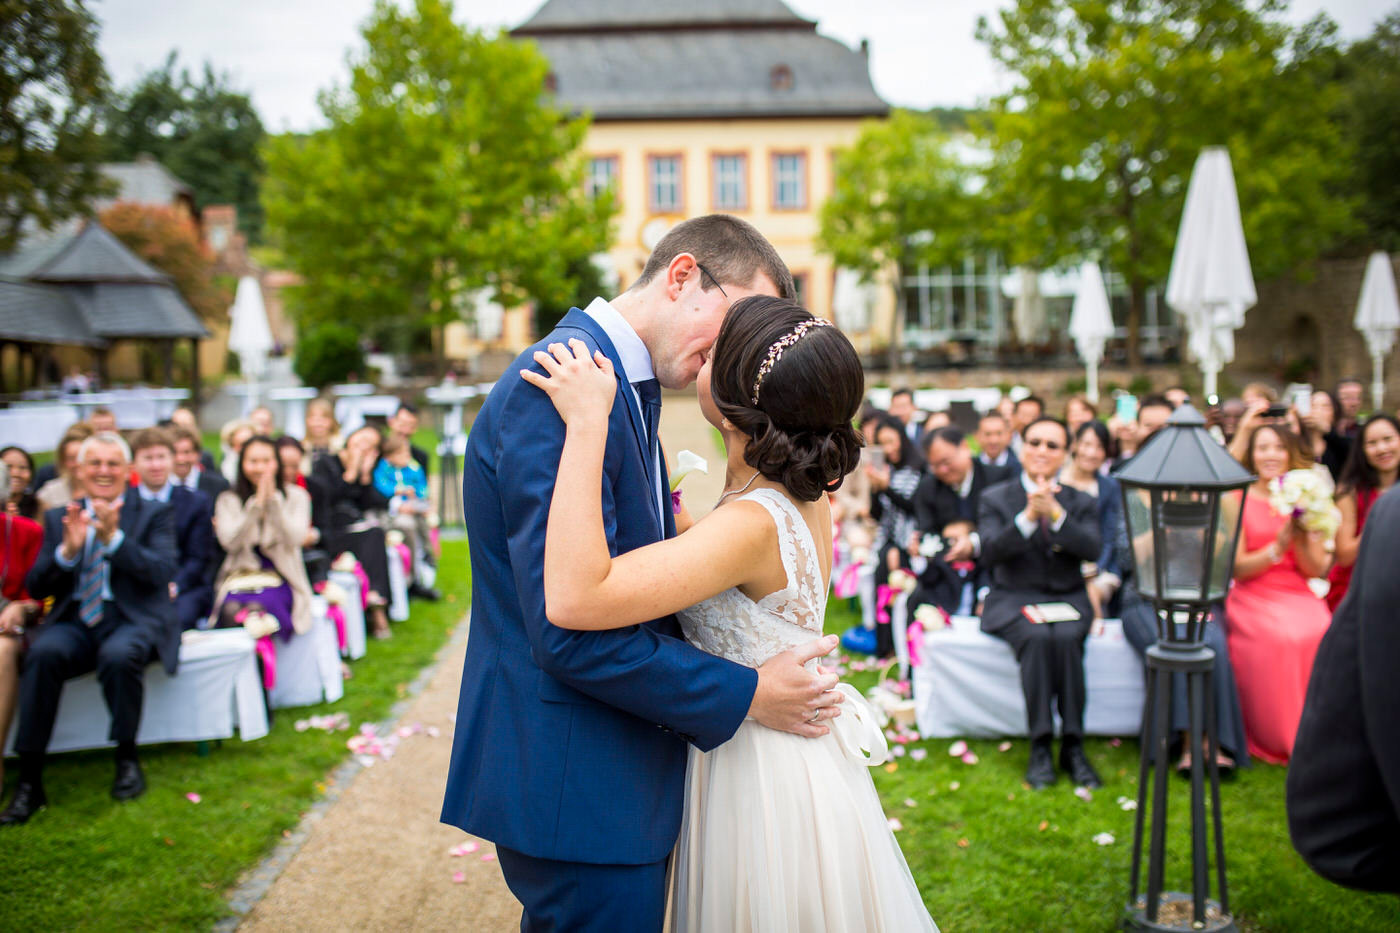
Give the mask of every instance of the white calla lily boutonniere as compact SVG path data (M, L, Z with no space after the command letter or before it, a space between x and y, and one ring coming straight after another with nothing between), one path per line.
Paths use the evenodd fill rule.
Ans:
M679 514L680 508L681 493L679 487L683 479L692 472L698 472L708 475L708 465L706 460L689 450L680 450L677 455L677 468L670 478L670 493L673 512Z

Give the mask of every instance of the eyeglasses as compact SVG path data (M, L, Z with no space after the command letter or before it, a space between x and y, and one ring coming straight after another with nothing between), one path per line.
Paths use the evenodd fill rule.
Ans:
M700 270L704 276L708 277L717 289L718 288L722 296L728 300L728 296L715 276L704 266L697 261L696 265Z
M1063 450L1065 446L1058 442L1048 440L1038 439L1029 439L1024 442L1025 446L1035 448L1043 447L1053 452Z

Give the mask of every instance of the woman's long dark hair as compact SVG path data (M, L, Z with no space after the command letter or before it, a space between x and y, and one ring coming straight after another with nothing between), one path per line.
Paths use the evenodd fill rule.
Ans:
M810 312L791 300L767 296L754 296L737 301L728 311L715 341L710 369L711 394L718 411L750 439L744 451L744 461L803 501L814 501L827 491L836 489L857 464L862 443L852 424L864 397L864 374L858 357L848 339L834 326L812 326L783 352L762 379L755 404L752 389L774 343L792 334L799 325L814 320Z
M238 468L233 488L240 501L246 503L256 492L256 485L249 480L244 470L244 460L250 447L255 444L263 444L268 446L272 452L277 485L285 490L285 485L281 481L281 466L277 451L277 444L273 439L265 435L256 435L247 440L240 450Z
M875 446L878 447L879 435L882 430L889 429L893 430L898 434L900 441L900 454L897 462L888 465L893 469L902 469L923 470L924 462L914 442L910 439L902 422L890 415L885 414L877 420L877 426L875 434Z
M1110 461L1112 451L1111 436L1105 424L1097 419L1092 419L1079 426L1074 433L1073 440L1076 446L1086 432L1093 432L1104 451L1105 462Z
M17 452L26 460L30 474L29 484L22 490L16 504L20 514L24 517L37 520L39 509L34 481L36 470L33 457L23 448L15 445L11 445L0 449L0 458L11 452ZM3 493L3 497L0 501L7 501L11 493L7 488Z
M1388 423L1400 434L1400 422L1389 414L1378 413L1367 419L1359 430L1350 450L1348 457L1339 474L1337 485L1337 496L1353 494L1363 490L1372 491L1378 489L1380 481L1379 474L1366 457L1364 448L1366 434L1371 426L1379 422Z

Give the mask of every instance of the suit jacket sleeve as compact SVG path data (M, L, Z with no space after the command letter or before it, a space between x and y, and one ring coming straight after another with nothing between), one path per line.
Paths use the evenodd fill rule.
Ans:
M44 537L34 564L26 577L26 589L33 598L41 600L49 597L60 598L69 594L76 583L78 570L77 566L70 569L61 567L55 560L55 553L62 540L62 510L54 510L44 515Z
M922 534L939 534L944 523L940 522L937 498L939 482L933 474L927 473L922 476L913 496L914 512L918 528Z
M214 536L212 516L212 503L203 494L191 493L192 524L186 531L180 544L178 576L174 579L181 592L193 591L212 582L207 575L207 569L212 558L214 549Z
M1061 500L1061 505L1066 508L1067 516L1058 531L1051 531L1051 542L1062 551L1070 554L1082 561L1094 561L1100 557L1101 539L1097 501L1085 494L1064 497L1069 499L1068 505Z
M563 424L545 393L520 380L507 401L509 416L501 419L496 458L509 552L524 624L535 662L550 676L602 702L664 726L706 751L729 739L746 715L758 680L754 670L708 654L644 625L609 631L572 631L553 626L546 617L542 574L546 526L564 435ZM636 443L620 396L614 406L605 458L602 497L604 525L610 552L616 554L615 532L617 517L612 485L622 458Z
M141 541L129 534L125 536L121 545L109 558L112 571L126 575L148 587L163 587L174 581L178 566L173 507L156 507Z
M1011 496L1006 494L1007 490L999 488L982 493L979 501L978 530L982 543L981 560L988 566L1004 561L1028 549L1031 544L1015 524Z

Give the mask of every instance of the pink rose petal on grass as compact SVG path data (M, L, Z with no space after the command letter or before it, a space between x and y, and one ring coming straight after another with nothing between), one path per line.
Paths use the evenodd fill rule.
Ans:
M466 874L462 871L453 872L452 879L453 883L463 883L466 879Z
M948 788L952 791L957 791L960 787L960 783L957 781L951 781Z
M891 749L891 754L895 757L903 757L907 752L906 746L898 744Z
M1004 741L998 745L998 751L1003 753L1009 751L1012 747L1012 743L1009 741Z
M902 831L903 827L902 822L896 818L889 818L888 820L889 828L894 832Z
M971 765L976 765L979 761L978 756L970 750L961 755L961 760L964 764Z
M910 750L909 755L910 759L916 761L923 761L927 756L927 750L923 748L917 748Z
M202 799L201 795L195 792L189 792L185 794L186 799L195 804L199 804Z
M1076 786L1074 790L1074 795L1085 802L1090 802L1093 798L1093 794L1087 787L1081 786Z
M967 753L968 747L965 741L959 740L950 745L947 754L951 757L960 757Z

